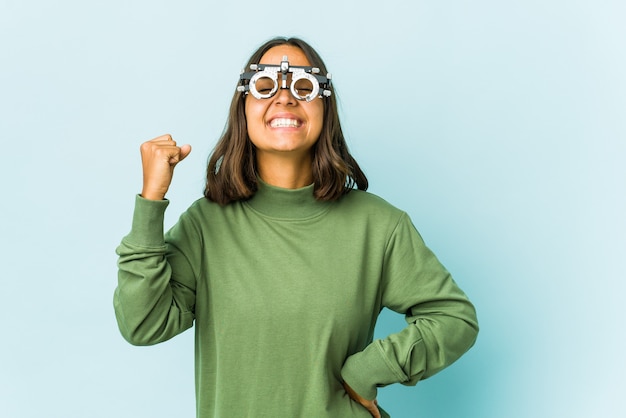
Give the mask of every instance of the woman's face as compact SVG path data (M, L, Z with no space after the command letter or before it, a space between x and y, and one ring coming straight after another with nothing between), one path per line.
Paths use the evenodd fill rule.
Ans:
M245 109L249 137L257 149L257 157L261 157L263 153L280 153L285 156L292 155L297 158L309 152L311 148L319 138L323 123L323 101L318 97L309 102L296 100L289 89L279 89L273 97L266 99L257 99L250 94L246 96ZM260 63L280 65L283 56L287 56L290 65L297 66L311 66L303 51L297 47L286 45L280 45L270 49L261 58ZM292 81L289 77L288 84Z

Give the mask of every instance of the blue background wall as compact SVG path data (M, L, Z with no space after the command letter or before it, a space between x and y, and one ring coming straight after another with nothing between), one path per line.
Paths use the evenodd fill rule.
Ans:
M0 1L0 112L2 200L0 222L2 270L1 276L0 413L3 417L191 417L194 413L192 332L156 347L134 348L120 338L112 311L112 293L116 284L115 247L129 228L134 195L142 186L138 144L166 132L195 149L176 170L167 221L168 227L201 192L206 158L223 126L233 86L247 57L257 45L273 35L299 35L317 47L333 72L349 144L370 178L371 191L409 212L422 235L477 305L482 328L477 345L453 367L411 389L395 385L380 391L380 401L395 417L448 418L624 417L625 413L624 276L625 245L626 69L626 8L621 1L372 1L260 2L244 0L214 4L201 1ZM377 331L381 337L402 327L402 318L384 314Z

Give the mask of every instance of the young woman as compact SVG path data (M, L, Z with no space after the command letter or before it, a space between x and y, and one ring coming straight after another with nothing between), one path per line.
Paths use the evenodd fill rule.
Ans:
M117 249L119 257L119 281L113 301L121 334L132 344L145 345L162 342L195 325L197 417L375 417L388 416L376 402L377 388L394 383L413 385L451 364L474 344L478 328L474 307L422 240L406 214L366 191L367 179L348 151L339 122L336 100L325 65L317 53L302 40L278 38L263 44L251 57L234 96L226 128L209 161L205 197L195 202L165 235L162 225L173 168L192 151L188 145L179 147L168 134L142 144L143 192L137 196L132 228ZM406 316L407 328L384 339L372 341L375 322L383 306Z

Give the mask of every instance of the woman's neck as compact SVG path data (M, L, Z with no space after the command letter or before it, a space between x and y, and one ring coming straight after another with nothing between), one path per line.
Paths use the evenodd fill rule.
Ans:
M311 155L307 155L300 158L287 157L282 155L268 154L257 155L257 166L258 174L263 181L268 184L274 186L289 189L295 189L304 187L313 184Z

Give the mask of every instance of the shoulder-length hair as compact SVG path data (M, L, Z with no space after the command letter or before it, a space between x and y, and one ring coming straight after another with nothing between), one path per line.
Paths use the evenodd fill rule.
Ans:
M232 99L228 118L222 134L209 158L204 195L208 199L222 205L251 198L258 189L255 147L248 136L245 109L245 96L243 92L236 91ZM334 90L330 97L324 98L323 125L321 133L312 150L312 171L314 183L314 195L316 199L324 201L335 201L355 187L361 190L366 190L368 186L367 178L349 151L340 125L336 95ZM323 75L327 73L326 66L317 52L306 42L297 38L279 38L268 40L254 52L246 64L246 70L252 63L257 63L268 50L276 46L285 45L295 46L301 49L313 67L318 67Z

